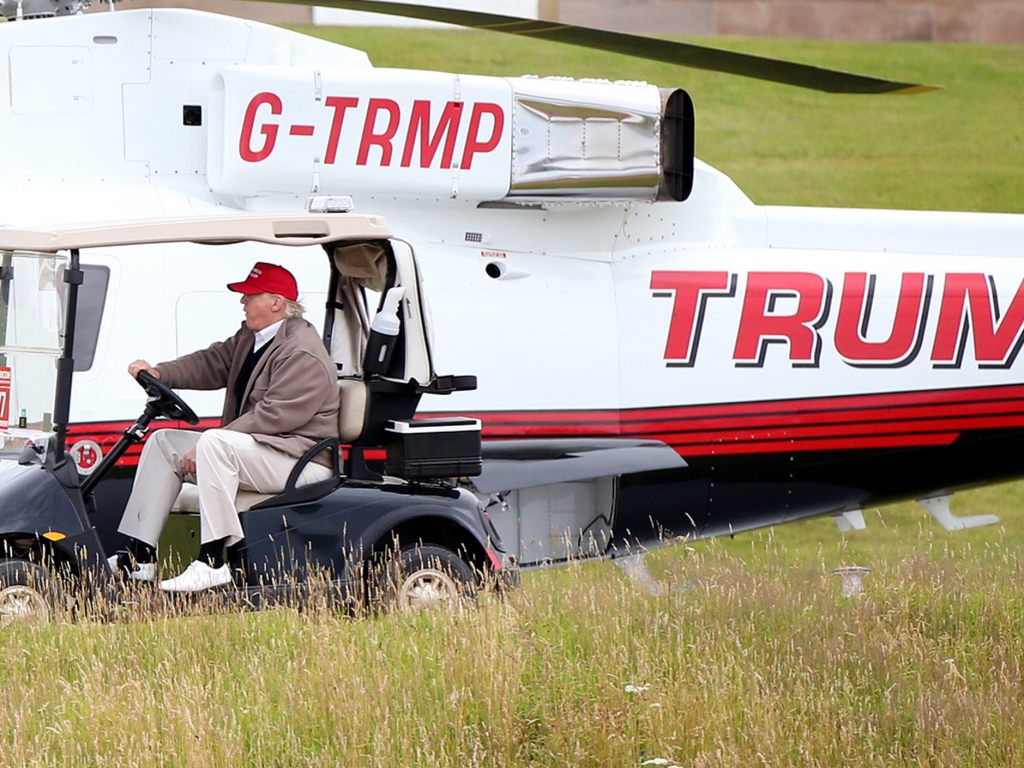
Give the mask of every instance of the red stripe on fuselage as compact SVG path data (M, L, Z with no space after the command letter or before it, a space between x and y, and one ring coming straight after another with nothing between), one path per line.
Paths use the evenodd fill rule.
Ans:
M485 439L596 437L648 438L661 440L675 447L683 457L717 453L746 454L786 451L854 450L927 445L948 445L965 431L1024 427L1024 386L1012 385L931 391L906 392L688 406L646 408L621 410L446 413L429 416L467 415L482 419Z
M615 410L557 411L499 411L464 413L423 413L422 417L471 416L482 420L484 439L598 437L658 439L675 448L683 457L694 456L871 449L950 444L966 431L1024 428L1024 385L1001 386L751 402ZM73 424L69 427L68 442L92 438L107 452L132 421ZM141 446L133 446L119 464L136 466ZM216 427L220 420L207 417L194 430ZM160 422L151 428L188 428L175 422Z
M878 411L882 409L942 404L958 405L991 401L1024 401L1024 386L1012 385L950 390L890 393L875 395L859 395L686 406L669 406L616 410L565 411L517 411L479 412L479 417L487 419L487 424L512 423L537 424L557 421L616 424L641 423L675 417L691 420L703 417L718 418L733 416L777 416L803 413L863 410Z

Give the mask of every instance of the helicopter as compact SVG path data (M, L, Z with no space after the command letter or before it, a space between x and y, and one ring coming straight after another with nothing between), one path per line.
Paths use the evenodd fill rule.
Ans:
M480 498L510 554L523 566L625 553L675 540L719 535L829 514L842 529L863 527L865 506L918 498L948 530L992 523L995 516L955 517L948 507L953 491L1024 475L1016 447L1024 431L1023 385L1015 366L1024 335L1024 215L758 207L724 174L694 157L694 105L685 90L640 83L375 69L364 52L254 22L188 10L144 9L77 15L83 3L6 0L0 43L9 63L8 98L0 110L4 133L24 138L5 161L0 223L17 227L134 218L356 210L385 216L393 232L413 246L432 310L433 362L438 369L474 371L480 386L421 404L422 415L479 419L483 425L482 472L460 481ZM140 394L122 369L143 350L150 359L170 359L224 336L238 312L220 288L262 253L258 243L241 248L237 260L210 260L189 243L139 245L132 258L84 248L67 450L84 477L103 461L138 409ZM829 92L911 94L932 88L687 44L465 11L364 0L333 0L319 5L401 14L585 45ZM96 520L120 515L139 453L132 448L96 488ZM297 249L285 258L308 302L336 311L321 262ZM13 380L5 397L14 418L46 433L54 418ZM218 413L217 396L198 392L189 400L200 414ZM85 151L67 136L102 135L111 139Z

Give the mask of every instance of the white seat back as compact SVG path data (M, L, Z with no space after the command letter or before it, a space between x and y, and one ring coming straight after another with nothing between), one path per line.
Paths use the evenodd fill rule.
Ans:
M339 415L339 439L341 443L351 443L360 437L364 429L366 421L368 405L368 389L366 383L359 379L346 379L338 380L341 399Z

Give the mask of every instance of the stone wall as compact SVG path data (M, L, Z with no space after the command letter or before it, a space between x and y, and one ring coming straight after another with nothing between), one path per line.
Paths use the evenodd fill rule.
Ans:
M540 5L543 16L564 22L646 34L683 35L729 35L848 40L888 40L1024 43L1024 3L1020 0L548 0Z

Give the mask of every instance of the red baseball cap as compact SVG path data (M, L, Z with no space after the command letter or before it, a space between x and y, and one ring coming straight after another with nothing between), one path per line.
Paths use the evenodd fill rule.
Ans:
M227 288L232 291L249 295L268 293L279 295L290 301L297 301L298 297L297 283L294 277L288 270L281 266L263 262L257 262L244 281L228 284Z

